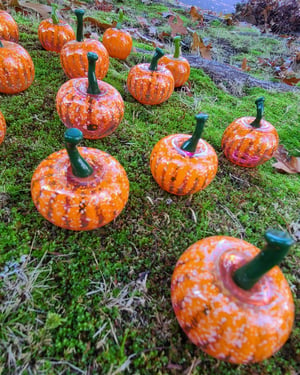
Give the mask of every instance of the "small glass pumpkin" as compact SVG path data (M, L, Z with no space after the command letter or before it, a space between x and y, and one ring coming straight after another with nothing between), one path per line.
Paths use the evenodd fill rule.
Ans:
M161 104L162 103L169 99L174 90L174 79L172 74L169 70L162 66L158 66L158 61L164 54L160 48L156 48L154 55L150 64L146 63L137 65L131 68L127 78L127 86L128 90L133 97L142 104L153 105Z
M159 60L159 64L165 67L170 70L174 78L174 83L175 87L181 87L188 79L190 75L190 65L187 59L181 56L180 55L180 45L181 37L177 35L174 39L175 48L174 55L165 55Z
M124 60L128 57L131 51L132 47L132 39L130 34L126 31L122 29L123 12L121 9L119 12L119 19L117 24L115 28L109 28L105 30L102 41L108 52L110 57L116 58Z
M63 20L59 19L56 13L57 8L57 4L51 3L52 11L51 18L41 21L38 28L38 37L44 49L48 51L53 51L59 53L64 45L68 42L75 39L75 34L71 26Z
M0 39L13 42L18 43L19 39L19 32L18 25L10 14L3 10L0 10Z
M242 240L226 236L215 236L202 239L188 248L179 259L174 270L171 283L171 295L173 308L180 326L192 342L208 354L216 358L237 364L244 364L262 361L277 352L287 340L292 329L294 318L294 304L289 285L277 265L287 252L293 241L287 233L276 230L268 230L265 235L267 246L261 251L256 247Z
M278 146L279 138L276 130L273 125L263 119L262 119L264 108L264 96L255 101L257 109L257 114L256 118L252 117L245 117L239 118L232 122L226 129L223 135L221 144L225 157L233 163L243 167L256 167L271 159Z
M6 122L4 117L1 111L0 112L0 145L4 140L6 132Z
M81 130L85 138L92 139L98 139L109 135L116 129L122 120L124 113L124 102L119 92L112 85L96 79L95 72L95 65L98 58L97 54L88 51L87 56L89 63L88 78L78 78L72 79L63 84L57 93L56 102L56 107L61 121L69 128L75 127Z
M0 41L0 93L11 94L16 94L25 90L33 83L35 71L33 62L28 52L20 45L16 43L2 40L4 41Z
M66 148L52 154L40 163L33 175L31 183L31 191L33 202L42 216L53 224L63 228L78 231L85 231L95 229L106 225L119 215L127 203L129 192L129 182L125 171L119 162L107 153L94 148L76 147L82 138L82 132L78 129L72 128L65 131L65 140Z
M211 145L201 138L205 123L208 119L208 115L201 113L195 116L196 122L196 127L192 137L186 134L173 134L162 139L155 145L150 156L150 168L154 178L161 188L172 194L179 195L193 194L207 187L215 177L218 166L218 159L215 151Z

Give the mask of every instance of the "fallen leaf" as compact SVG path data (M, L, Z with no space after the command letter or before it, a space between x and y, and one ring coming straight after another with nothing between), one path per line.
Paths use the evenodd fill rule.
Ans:
M192 21L196 22L194 21L200 21L201 24L203 24L203 22L204 18L202 14L199 14L196 7L194 6L192 6L189 13L190 13L192 20Z
M149 24L146 18L139 16L137 16L137 20L139 23L141 27L148 27L149 25Z
M300 173L300 157L290 156L288 152L283 145L279 145L273 156L277 161L277 163L274 163L272 166L277 169L278 173L286 173L291 174Z
M97 9L101 11L107 12L111 12L113 8L113 5L104 0L95 0L95 5L96 9Z
M201 37L200 39L196 31L193 34L193 41L191 47L191 51L193 52L200 53L202 57L202 58L210 60L212 59L211 56L211 51L210 51L212 47L211 44L205 45Z
M287 78L283 78L282 81L283 82L291 86L293 86L297 84L299 81L300 83L300 78L292 77L285 77Z
M183 21L177 14L176 18L177 22L174 22L175 18L175 16L171 16L168 20L168 22L172 30L171 35L173 37L177 35L177 34L182 35L188 34L188 33L187 29L183 26Z
M250 68L247 64L247 58L244 58L242 62L241 69L244 71L250 71Z
M103 23L92 17L85 17L83 20L84 24L89 23L91 24L102 31L103 31L109 28L113 28L116 27L117 23L115 20L112 24L104 23Z
M17 0L13 0L15 1L11 1L9 5L10 7L14 7L17 10L25 11L33 11L37 13L43 18L45 19L48 18L51 13L52 8L50 6L43 4L39 4L26 2L20 2Z
M165 38L168 38L172 35L169 33L167 33L163 31L163 33L162 31L159 35L158 33L158 38L163 41L164 41Z

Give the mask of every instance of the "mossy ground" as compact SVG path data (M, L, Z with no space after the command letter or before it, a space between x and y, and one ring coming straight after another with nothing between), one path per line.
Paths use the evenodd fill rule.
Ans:
M276 355L260 364L237 366L215 360L190 343L178 324L172 309L170 297L170 280L177 259L188 246L205 237L215 235L228 235L242 238L259 247L263 246L263 232L270 227L286 229L299 218L300 206L299 201L300 181L298 176L278 174L272 167L272 160L255 169L246 170L229 163L222 154L220 144L223 131L233 119L255 112L254 100L263 94L266 99L265 118L276 127L282 144L295 155L299 152L299 95L268 92L258 89L250 89L243 98L233 97L217 88L202 71L192 69L190 78L192 97L183 90L177 90L166 103L154 107L144 106L134 100L125 88L128 68L150 56L134 53L124 62L111 59L109 73L104 80L117 88L125 100L125 117L116 131L110 136L101 140L82 142L87 146L101 149L111 154L125 167L130 183L130 197L125 209L115 221L108 225L92 232L71 232L57 227L44 220L33 205L30 194L30 183L33 172L40 162L50 154L64 147L63 136L65 129L56 112L55 99L58 89L66 80L57 55L43 50L37 38L37 22L17 15L21 30L20 43L28 50L35 64L36 73L34 82L30 88L21 94L11 96L1 95L0 109L7 120L7 136L0 149L1 170L0 195L0 272L9 275L1 280L0 351L0 374L116 374L121 372L136 374L198 374L205 375L294 374L299 371L300 347L299 247L295 245L281 267L291 286L296 305L296 317L294 329L287 343ZM219 168L215 180L203 191L192 196L177 197L162 191L152 178L149 166L149 156L156 142L164 136L175 133L191 133L194 126L194 115L201 110L210 116L203 136L215 149L219 157ZM157 8L147 6L147 11L155 13Z

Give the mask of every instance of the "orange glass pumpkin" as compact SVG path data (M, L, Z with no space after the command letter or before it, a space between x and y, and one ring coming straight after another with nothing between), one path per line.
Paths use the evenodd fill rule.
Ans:
M160 140L154 147L150 156L150 168L154 178L161 188L172 194L179 195L193 194L203 189L209 185L214 178L216 174L218 166L218 158L212 146L202 139L200 139L208 115L202 113L195 116L197 122L195 131L191 138L188 134L176 134L168 136Z
M95 65L98 57L95 53L89 52L87 54L89 65L88 78L80 78L72 79L63 84L59 90L56 99L56 106L60 118L65 125L70 128L75 127L81 130L85 138L93 139L102 138L112 133L119 126L124 114L124 102L119 92L112 86L102 81L96 79L95 74Z
M95 72L97 79L103 79L107 74L109 66L109 56L106 49L102 43L95 39L83 39L83 20L84 10L74 10L77 18L77 31L76 40L66 43L61 50L60 57L61 64L66 75L70 78L86 77L88 74L88 65L87 52L93 52L97 54L99 58L96 65Z
M107 153L93 148L76 147L82 138L82 132L78 129L72 128L65 131L65 140L66 148L52 154L41 163L34 172L31 183L31 192L33 201L39 212L52 223L63 228L78 231L85 231L99 228L115 219L122 211L128 199L129 191L129 182L125 171L119 162Z
M179 87L183 85L188 79L190 75L190 65L187 59L186 59L180 55L180 40L181 40L180 36L174 37L175 50L174 55L165 55L159 60L159 64L170 70L174 78L175 87Z
M269 357L281 348L288 338L292 328L294 319L294 305L292 296L289 286L280 269L276 266L287 252L293 241L286 233L275 230L268 230L265 235L267 242L266 248L261 251L254 246L242 240L225 236L213 236L197 242L188 248L179 259L174 270L171 283L171 293L172 303L178 322L191 341L211 356L233 363L240 364L259 362Z
M32 84L34 77L34 65L32 60L29 54L23 47L16 43L7 41L0 41L0 93L11 94L15 94L21 92L25 90Z
M170 97L174 90L174 79L170 71L162 66L157 66L158 61L164 54L160 48L156 48L155 53L150 64L146 63L137 65L132 68L131 69L128 75L127 82L127 86L128 90L133 97L142 104L155 105L162 103Z
M2 10L0 10L0 39L13 42L18 43L19 39L19 34L18 25L10 14Z
M71 26L64 21L59 19L56 13L57 5L58 4L52 3L52 11L51 18L41 21L41 22L38 28L38 37L44 49L48 51L53 51L59 53L64 45L68 42L75 39L75 34Z
M1 111L0 112L0 145L4 140L6 132L6 122L4 117Z
M257 112L256 118L252 117L244 117L234 120L226 129L222 138L222 147L225 157L233 163L243 167L255 167L271 159L278 146L279 140L278 134L275 128L268 122L262 119L264 107L264 98L262 97L256 100Z
M131 51L132 47L132 39L130 34L126 30L121 30L121 25L123 18L123 12L121 9L119 12L119 20L115 28L110 28L106 29L103 35L102 43L103 43L108 52L110 57L121 59L126 59L129 55Z

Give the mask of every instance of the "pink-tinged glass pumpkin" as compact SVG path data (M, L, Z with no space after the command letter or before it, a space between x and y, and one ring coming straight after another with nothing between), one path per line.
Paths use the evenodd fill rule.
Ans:
M77 29L76 40L66 43L63 47L60 54L60 59L62 67L66 75L70 78L86 77L88 74L88 65L87 52L93 52L97 54L99 59L96 64L95 72L97 79L102 80L107 74L109 66L109 55L106 49L102 43L95 39L83 39L83 20L84 10L79 9L75 11L77 19Z
M0 145L4 140L6 132L6 122L4 117L1 111L0 112Z
M65 131L65 139L66 149L53 153L38 166L33 175L31 183L31 191L33 202L42 216L52 223L62 228L77 231L85 231L95 229L103 226L115 219L122 211L128 199L129 191L129 182L125 171L119 162L107 153L94 148L76 147L82 138L82 132L78 129L72 128Z
M119 126L124 114L124 102L119 92L112 86L102 81L96 79L95 72L95 66L98 56L94 53L88 52L89 67L88 78L80 78L72 79L63 84L59 90L56 99L56 106L60 118L65 125L70 128L75 127L81 130L85 138L93 139L102 138L112 133Z
M0 93L11 94L15 94L21 92L25 90L32 84L34 77L34 65L32 60L29 54L23 47L16 43L2 40L4 41L0 42Z
M190 65L187 59L181 56L180 55L180 40L182 39L178 36L174 38L175 50L173 55L165 55L159 60L159 64L170 70L174 78L175 87L179 87L183 85L188 79L190 75Z
M208 144L205 140L200 139L203 131L204 125L208 117L208 115L202 113L195 116L197 122L195 130L192 137L186 134L176 134L168 136L160 140L154 147L150 156L150 168L154 178L161 188L172 194L180 195L193 194L203 189L209 185L214 178L216 174L218 166L218 159L215 151L212 146Z
M256 118L252 117L244 117L234 120L226 129L222 138L222 148L226 158L233 163L243 167L255 167L271 159L278 146L279 138L276 129L268 122L262 119L264 107L264 98L262 97L256 100L257 112Z
M19 34L18 25L10 14L2 10L0 10L0 39L13 42L18 43L19 39Z
M59 19L56 13L57 5L58 4L52 3L52 11L51 18L41 21L41 22L38 28L38 37L44 49L48 51L53 51L59 53L64 45L68 42L75 39L75 34L71 26L64 21Z
M115 28L109 28L105 30L102 41L108 52L111 57L125 60L129 55L131 51L132 47L132 39L130 34L126 31L121 29L121 26L123 18L123 12L121 9L119 12L119 20Z
M178 322L191 341L213 357L233 363L240 364L259 362L271 356L281 348L288 338L292 328L294 319L294 305L292 295L288 283L277 265L287 252L293 241L287 233L276 230L268 230L265 235L267 246L261 251L256 247L242 240L225 236L214 236L198 241L187 249L179 259L174 270L171 283L171 293L172 303Z
M128 75L127 82L127 86L128 90L133 97L142 104L155 105L162 103L169 99L174 90L174 79L172 73L167 69L162 66L157 65L158 61L164 54L160 48L156 48L155 53L150 64L146 63L137 65L132 68L131 69Z

